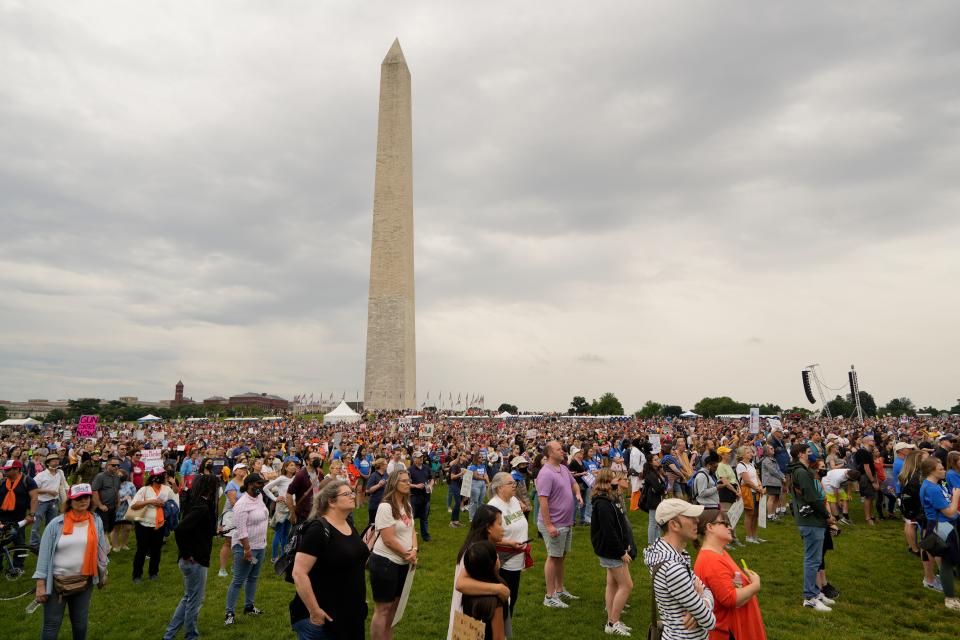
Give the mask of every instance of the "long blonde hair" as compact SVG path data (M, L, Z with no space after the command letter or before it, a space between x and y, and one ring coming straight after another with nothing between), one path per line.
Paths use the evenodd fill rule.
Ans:
M401 475L407 475L409 480L409 472L405 469L398 469L389 474L382 499L382 503L390 504L393 518L397 520L401 518L401 511L409 516L412 512L409 493L405 497L396 491L398 482Z
M925 452L919 449L915 449L910 451L904 459L904 464L898 477L898 480L901 486L906 485L919 469Z

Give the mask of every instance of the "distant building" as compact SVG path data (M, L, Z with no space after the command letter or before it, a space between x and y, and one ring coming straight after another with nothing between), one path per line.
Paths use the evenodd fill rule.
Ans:
M8 418L17 419L21 419L29 417L44 417L56 408L64 411L68 409L68 401L64 400L50 401L46 399L30 399L24 402L15 402L4 400L0 400L0 405L6 409Z
M184 383L180 379L175 386L175 398L168 404L172 408L183 405L191 404L195 404L192 398L184 398Z
M284 412L289 410L291 402L281 397L264 393L257 393L250 392L229 397L228 404L229 408L244 407L259 407L268 412Z
M228 404L228 399L224 397L220 396L213 396L203 400L202 403L205 405L222 405L224 406Z

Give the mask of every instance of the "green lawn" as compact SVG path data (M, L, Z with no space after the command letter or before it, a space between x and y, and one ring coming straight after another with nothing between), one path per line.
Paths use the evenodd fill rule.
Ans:
M759 546L751 545L734 554L735 559L743 558L762 577L761 606L770 638L922 638L926 640L960 637L960 614L945 612L940 595L922 588L920 563L906 552L899 522L887 521L872 530L862 523L862 509L855 527L846 527L828 558L828 576L842 594L832 614L819 614L800 607L802 586L801 543L792 520L772 525L762 534L770 542ZM588 528L577 528L567 568L567 589L583 598L564 611L543 608L542 544L535 545L535 566L524 574L514 622L515 639L602 638L604 573L591 550ZM160 637L182 593L173 540L165 548L160 581L133 585L130 576L133 551L112 555L110 586L94 594L90 620L90 639L137 640ZM439 487L433 501L432 526L433 541L421 546L421 562L408 609L396 633L397 638L437 639L445 637L455 557L466 531L449 528L444 500L447 488ZM286 609L294 587L269 572L262 575L256 604L267 612L257 620L240 616L230 631L222 626L228 578L217 578L215 566L209 575L206 599L200 618L200 630L204 638L254 638L261 640L292 638ZM0 602L0 639L38 638L43 609L29 616L23 610L32 598ZM623 621L634 628L634 637L644 637L649 615L649 576L644 566L634 563L635 589ZM12 597L33 586L23 577L17 582L0 581L0 598ZM646 513L631 514L638 543L646 542ZM366 510L358 511L358 526L365 524ZM65 621L60 638L69 638L69 623Z

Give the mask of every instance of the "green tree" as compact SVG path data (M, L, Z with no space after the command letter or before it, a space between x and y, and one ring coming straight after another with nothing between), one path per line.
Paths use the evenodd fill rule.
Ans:
M503 403L498 407L497 411L501 413L505 411L514 414L518 414L518 406L507 403Z
M74 400L68 400L68 405L67 414L69 419L76 420L83 415L100 415L100 400L95 398L82 398Z
M66 420L67 416L66 412L60 409L52 409L47 415L43 421L53 423Z
M596 415L624 415L624 410L622 404L612 392L606 392L598 400L594 400L590 407L591 414Z
M569 410L568 411L568 415L585 415L590 414L591 406L583 396L574 396Z
M877 416L877 408L876 401L870 393L861 390L859 393L861 407L865 416ZM854 404L852 394L846 394L846 401L852 405Z
M799 414L803 416L810 416L813 412L808 409L803 407L799 407L795 406L785 411L784 413L789 414Z
M953 406L950 410L951 413L956 414L960 414L960 398L957 399L957 404Z
M884 415L902 416L906 415L910 416L915 415L916 412L914 404L908 397L899 397L891 400L883 407L882 411Z
M939 416L942 412L941 410L929 405L918 410L918 413L926 413L935 416Z
M652 401L647 401L643 407L633 415L642 419L647 419L661 415L665 405Z
M702 417L712 418L718 415L731 414L745 414L749 412L750 405L732 400L729 396L723 396L721 397L706 397L697 402L692 410Z
M665 417L679 417L683 412L682 406L676 405L665 405L662 409L661 414Z
M7 418L7 408L2 405L0 405L0 421L6 420Z
M780 406L775 404L760 404L758 408L759 408L759 413L763 415L772 415L779 414L783 411Z
M831 416L836 417L850 417L854 413L855 409L852 403L845 398L837 394L837 397L826 404Z

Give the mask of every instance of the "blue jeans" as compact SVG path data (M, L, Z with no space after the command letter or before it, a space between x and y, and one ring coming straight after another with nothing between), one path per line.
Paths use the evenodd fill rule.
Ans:
M265 549L253 549L252 554L256 563L247 562L244 557L243 547L238 544L232 546L234 559L232 580L227 594L226 613L235 613L235 608L241 589L245 584L245 609L250 609L254 607L255 598L259 575L265 554Z
M590 488L584 488L582 491L582 495L584 502L583 506L578 508L577 510L579 514L579 520L581 524L589 524L591 521L592 513L591 492Z
M30 547L38 547L41 540L41 527L50 522L51 520L59 515L59 499L55 499L43 502L38 502L35 518L31 531L30 542Z
M292 629L297 633L297 640L327 640L332 637L326 633L324 627L315 625L310 622L309 618L305 618L298 621L292 625Z
M460 489L458 488L455 493L452 494L452 501L451 522L459 522L460 520L462 497L460 494Z
M208 568L195 563L179 559L178 564L183 575L184 589L184 594L177 607L163 637L166 640L173 640L181 627L184 627L184 636L186 640L193 640L199 637L197 622L199 614L204 598Z
M649 546L655 543L659 537L660 531L660 527L656 522L655 511L650 511L648 515L647 540Z
M821 592L816 583L816 577L822 558L825 528L806 526L798 526L804 545L803 573L804 581L803 594L805 599L812 599Z
M468 508L470 520L472 522L480 505L483 504L483 500L486 490L486 482L480 482L474 481L471 486L470 504Z
M48 598L44 605L43 625L41 633L41 640L57 640L65 611L68 606L73 640L85 640L87 633L87 622L93 590L92 585L74 596L62 599L54 594L49 594Z
M289 519L285 520L285 521L276 523L274 536L272 544L272 551L271 556L274 560L282 555L288 541L289 535L291 528L291 524Z

